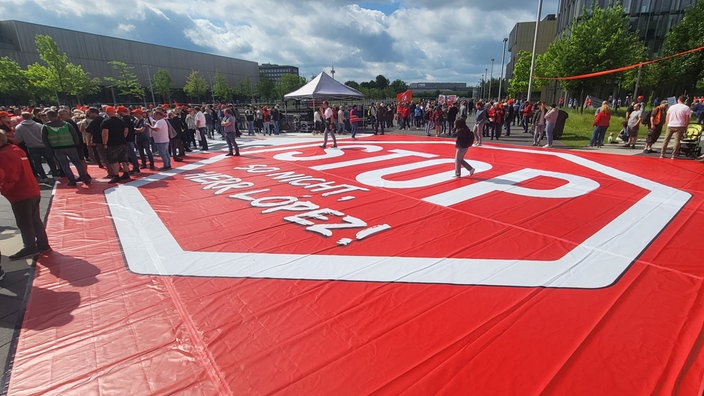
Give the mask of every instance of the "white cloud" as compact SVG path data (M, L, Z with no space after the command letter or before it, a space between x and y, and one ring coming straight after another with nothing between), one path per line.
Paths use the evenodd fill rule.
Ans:
M134 24L129 24L121 23L117 26L116 30L121 33L129 33L135 30L135 28L136 28Z
M298 66L306 79L334 65L339 80L369 81L382 74L391 80L400 79L407 82L428 81L445 81L475 83L493 58L500 62L503 37L507 37L514 23L535 19L535 4L525 4L507 0L494 0L490 2L407 0L366 2L369 8L341 0L284 2L272 0L164 1L157 3L141 0L114 2L99 0L90 4L73 0L9 0L0 5L0 12L20 20L95 33L115 32L118 37L209 52L262 63L274 63ZM549 0L544 7L556 8L557 0Z

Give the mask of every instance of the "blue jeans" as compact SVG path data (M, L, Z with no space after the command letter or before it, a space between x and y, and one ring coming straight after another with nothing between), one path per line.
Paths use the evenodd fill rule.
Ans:
M84 183L89 183L91 179L87 172L82 160L76 147L67 147L65 148L54 148L54 153L59 163L62 170L71 183L75 183L77 180L70 167L69 162L72 163L77 170L80 178Z
M163 143L155 143L157 151L159 154L163 162L163 166L167 168L171 168L171 164L169 152L169 142L165 142Z
M608 127L606 126L596 126L593 131L593 134L589 145L592 146L599 146L603 145L603 141L604 139L605 133Z
M139 163L136 150L136 146L135 142L128 142L128 150L127 152L129 161L133 166L133 170L139 170Z
M280 132L280 124L278 120L273 120L275 121L272 121L274 129L274 132L277 136Z
M552 147L553 141L553 133L555 125L552 123L548 121L546 121L546 126L545 128L547 140L547 144Z
M248 135L253 135L255 134L254 129L254 123L253 119L252 121L247 120L249 121L246 121L247 125L248 133Z

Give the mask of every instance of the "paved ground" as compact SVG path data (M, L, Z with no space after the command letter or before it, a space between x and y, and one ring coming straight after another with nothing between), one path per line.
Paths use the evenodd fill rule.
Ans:
M3 365L3 374L0 394L6 394L8 385L12 361L28 295L34 275L34 262L30 260L9 261L7 257L21 248L21 239L15 225L15 221L9 203L5 198L0 196L0 249L2 253L2 266L7 273L5 280L0 282L0 361ZM637 149L625 148L618 144L608 144L598 149L585 148L576 150L597 151L613 154L659 156L658 154L642 154L642 141ZM532 135L523 133L521 128L515 128L511 136L501 138L499 142L487 140L485 142L528 146L532 146ZM42 186L42 196L41 205L42 213L46 214L51 202L53 185L46 184ZM400 130L392 127L386 134L396 134L424 136L425 132L420 129ZM217 139L210 143L211 151L226 150L226 144L222 141ZM554 148L565 148L564 143L555 140ZM293 138L310 134L298 134L292 133L286 135ZM364 136L369 131L362 131L360 135ZM451 139L444 135L443 139ZM344 138L350 137L345 134Z

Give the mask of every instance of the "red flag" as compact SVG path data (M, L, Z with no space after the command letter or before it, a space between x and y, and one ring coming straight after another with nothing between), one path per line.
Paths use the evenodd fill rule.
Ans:
M412 100L412 90L407 90L407 91L397 94L397 102L401 103L406 102L411 102Z

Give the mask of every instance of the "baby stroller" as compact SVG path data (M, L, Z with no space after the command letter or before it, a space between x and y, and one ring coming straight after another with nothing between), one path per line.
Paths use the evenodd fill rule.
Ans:
M685 133L682 137L680 141L680 152L686 155L687 158L696 158L701 155L701 148L702 128L702 124L689 124L689 125Z

